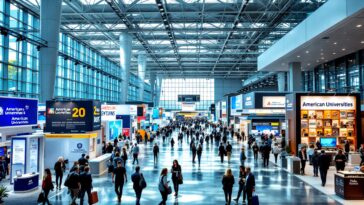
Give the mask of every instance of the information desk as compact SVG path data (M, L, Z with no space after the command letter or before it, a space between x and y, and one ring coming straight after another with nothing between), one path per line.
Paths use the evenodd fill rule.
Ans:
M93 159L89 160L89 164L91 173L93 176L99 176L107 172L108 170L108 163L111 157L111 154L109 153L107 154L105 154Z
M364 199L364 173L359 172L340 171L340 172L335 174L335 190L336 194L344 199L353 200L360 199Z
M39 184L39 174L37 173L35 174L24 174L21 176L20 177L16 176L12 179L14 179L14 192L26 192L30 191L35 190L38 188Z

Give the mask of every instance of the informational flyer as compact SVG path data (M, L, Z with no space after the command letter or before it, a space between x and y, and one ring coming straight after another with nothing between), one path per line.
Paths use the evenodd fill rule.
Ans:
M12 164L20 164L24 165L25 163L25 152L26 140L24 139L13 139L12 143L12 156L13 154L12 160Z

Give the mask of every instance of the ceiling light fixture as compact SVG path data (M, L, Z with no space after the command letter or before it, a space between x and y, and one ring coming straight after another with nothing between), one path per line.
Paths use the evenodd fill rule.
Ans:
M308 52L310 51L306 50L306 54L310 53Z
M332 43L335 45L338 43L336 42Z
M361 26L363 25L359 24L355 26L358 28L363 27Z
M347 49L343 48L342 47L342 51L345 51Z
M362 44L364 44L364 41L359 42Z

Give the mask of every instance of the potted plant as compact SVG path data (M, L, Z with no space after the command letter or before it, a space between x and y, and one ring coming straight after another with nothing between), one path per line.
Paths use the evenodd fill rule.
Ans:
M1 205L5 202L3 200L8 197L9 190L4 185L0 185L0 203Z

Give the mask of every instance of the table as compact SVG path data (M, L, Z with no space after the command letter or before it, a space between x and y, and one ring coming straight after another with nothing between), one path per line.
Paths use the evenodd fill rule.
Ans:
M341 172L335 173L335 191L336 195L337 195L344 199L353 200L360 200L364 199L364 173L359 172L339 171Z
M16 176L12 179L14 179L14 192L27 192L32 191L37 189L39 185L39 174L37 173L33 174L24 174L21 176Z
M108 163L111 157L111 154L109 153L102 155L96 158L89 160L89 164L92 177L93 176L99 176L105 174L108 170Z

